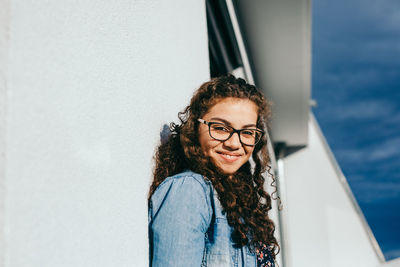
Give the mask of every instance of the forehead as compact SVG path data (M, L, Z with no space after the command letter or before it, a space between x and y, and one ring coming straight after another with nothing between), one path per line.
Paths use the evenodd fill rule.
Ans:
M208 120L212 119L214 120L217 118L222 119L232 124L233 127L240 127L244 125L251 124L256 124L258 116L258 108L256 104L252 101L247 99L233 98L225 98L220 100L209 109L207 113L203 117L203 119Z

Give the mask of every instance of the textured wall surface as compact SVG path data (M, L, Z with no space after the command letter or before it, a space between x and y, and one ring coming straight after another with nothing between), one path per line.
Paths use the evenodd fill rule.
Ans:
M6 101L7 95L6 86L7 64L8 48L9 30L8 32L9 24L9 1L5 0L0 0L0 266L4 266L5 254L5 240L4 236L5 224L5 218L6 182L5 178L6 164L6 151L5 153L6 145Z
M6 245L3 262L6 267L25 266L146 266L148 261L147 248L147 192L151 177L152 158L162 124L177 120L176 115L188 102L193 90L209 77L209 70L205 7L204 1L177 0L172 6L165 1L97 1L93 0L75 1L32 1L10 0L9 16L0 17L7 22L1 26L2 34L8 26L9 41L0 43L1 56L8 59L1 65L0 116L0 129L5 131L0 136L1 159L6 158L5 166L0 165L0 185L5 196L0 208L3 219L0 223L5 234L1 239ZM6 4L2 0L0 10Z

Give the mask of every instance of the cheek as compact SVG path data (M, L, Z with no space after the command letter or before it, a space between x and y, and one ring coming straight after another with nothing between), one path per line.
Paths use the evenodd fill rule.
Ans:
M250 158L254 150L254 148L252 147L247 147L245 148L247 160Z
M208 133L209 132L203 132L199 133L199 142L202 150L204 154L208 154L209 153L209 149L211 148L213 144L212 140L210 140Z
M204 137L205 136L200 134L199 137L199 143L202 148L204 148L206 144L206 138Z
M210 155L211 152L213 148L214 148L218 145L218 141L216 142L215 140L211 139L211 140L207 138L208 139L204 139L203 142L200 143L201 147L202 150L204 154L209 155Z

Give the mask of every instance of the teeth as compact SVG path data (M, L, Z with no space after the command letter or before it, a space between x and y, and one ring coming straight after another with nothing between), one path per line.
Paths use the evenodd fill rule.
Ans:
M230 155L226 154L223 154L228 158L236 158L237 156Z

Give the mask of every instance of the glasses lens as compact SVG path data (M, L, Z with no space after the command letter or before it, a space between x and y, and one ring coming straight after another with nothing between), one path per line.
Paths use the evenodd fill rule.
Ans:
M222 124L217 123L213 124L215 123L209 125L210 129L210 134L212 138L219 140L224 141L229 138L230 135L232 130L231 128Z
M248 145L255 145L261 138L261 133L258 131L254 129L245 129L240 132L241 141L245 144Z

